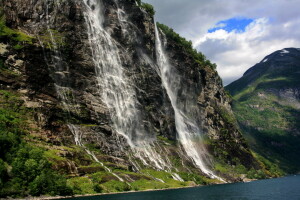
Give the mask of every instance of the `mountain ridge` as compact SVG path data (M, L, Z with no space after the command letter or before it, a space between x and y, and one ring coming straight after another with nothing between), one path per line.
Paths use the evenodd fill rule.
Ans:
M300 64L300 48L284 48L273 53L265 57L262 61L246 71L243 77L225 87L233 97L233 109L241 127L248 139L250 146L266 157L279 165L282 169L288 173L295 173L299 171L299 160L296 155L300 152L296 144L299 139L299 116L300 100L299 96L300 84L299 78Z

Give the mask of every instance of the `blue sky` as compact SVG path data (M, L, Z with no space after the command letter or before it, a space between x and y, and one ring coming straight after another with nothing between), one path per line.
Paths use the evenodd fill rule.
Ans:
M236 18L232 18L225 20L219 21L214 27L208 30L209 33L215 32L216 31L222 29L228 32L235 31L240 32L244 32L247 26L255 20L246 18L238 17L234 17Z
M190 0L186 1L180 0L142 0L153 5L156 11L156 20L171 27L182 36L193 42L195 48L203 53L213 62L217 64L217 69L225 85L241 77L246 70L262 60L267 55L277 50L289 47L300 47L300 0L253 0L249 1L243 0Z

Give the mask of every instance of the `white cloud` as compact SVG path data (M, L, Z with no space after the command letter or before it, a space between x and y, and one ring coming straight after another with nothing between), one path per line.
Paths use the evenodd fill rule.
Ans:
M220 29L212 33L208 33L196 40L195 44L198 50L202 51L209 59L218 64L218 72L223 79L225 85L238 78L250 67L259 62L266 56L274 51L288 47L300 46L299 40L287 38L283 39L273 38L272 35L276 26L272 26L268 19L264 18L260 18L255 20L247 26L245 32L242 33L234 31L230 32ZM292 23L291 28L295 26Z
M193 41L194 45L210 59L218 65L218 71L226 84L238 78L250 67L259 62L266 56L274 51L289 47L300 47L300 4L299 0L253 0L249 1L245 0L228 0L224 1L216 0L190 0L186 1L180 0L143 0L153 4L157 12L156 19L161 22L172 27L177 32L188 39ZM245 33L229 32L220 29L213 33L208 33L208 30L215 27L218 22L235 17L242 17L256 20L246 28Z

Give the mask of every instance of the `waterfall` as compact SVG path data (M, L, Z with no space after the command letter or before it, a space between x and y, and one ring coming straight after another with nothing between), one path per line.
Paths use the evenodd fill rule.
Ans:
M189 157L193 160L195 164L201 171L207 175L212 178L222 179L217 176L210 170L205 162L209 162L209 155L205 148L203 144L203 138L200 128L197 124L194 111L196 107L196 102L189 101L187 98L179 99L179 90L184 90L182 85L181 78L176 70L169 62L162 43L157 26L155 24L156 46L157 62L159 66L162 83L166 91L172 106L174 110L175 116L175 122L178 138L184 150Z
M143 118L141 109L138 107L139 103L136 96L135 90L131 79L126 76L126 72L123 66L118 50L117 43L103 27L103 22L104 18L102 12L102 8L101 1L97 0L83 0L86 9L84 13L87 26L88 33L98 84L98 91L101 95L103 101L106 105L110 113L113 126L116 133L124 137L131 148L133 154L128 154L130 162L139 170L138 164L134 162L131 156L139 159L146 166L154 167L160 170L164 170L171 173L175 180L183 181L178 175L172 172L172 166L169 160L164 160L155 148L158 146L155 133L150 133L145 130ZM125 37L128 33L126 22L126 14L122 9L118 8L117 15Z
M45 60L51 72L52 70L51 76L54 81L54 84L57 95L61 102L62 106L69 114L73 112L77 114L81 114L80 113L78 108L80 107L74 99L75 99L74 95L73 90L69 85L69 69L68 65L64 63L60 50L59 51L60 47L56 40L54 36L53 31L50 27L51 23L52 24L49 13L49 5L46 1L46 17L47 33L50 39L51 44L50 46L52 53L49 60L44 52ZM81 140L83 133L80 129L80 127L70 123L66 124L74 137L75 144L82 147L87 153L89 155L107 171L117 178L121 181L125 181L121 177L114 173L107 167L103 163L98 160L94 153L87 149L84 145ZM59 9L59 2L54 2L53 6L56 6L55 12ZM38 35L38 39L42 47L45 48L42 40ZM70 165L70 163L67 164Z
M130 80L126 77L124 69L122 65L121 60L116 43L107 31L102 27L103 20L101 7L101 2L97 0L83 0L86 7L85 17L88 29L88 34L92 51L92 55L95 66L96 76L98 84L98 90L102 97L102 98L109 110L114 127L117 133L126 138L130 146L143 145L139 143L146 139L149 140L144 133L143 127L143 123L141 123L141 115L136 103L136 95L134 89L130 84Z
M156 140L155 132L148 131L144 126L143 111L138 100L133 81L127 75L126 69L123 65L121 55L119 52L119 45L104 26L103 6L101 0L81 0L84 7L84 17L87 28L87 33L90 45L97 83L96 87L98 92L101 97L101 101L105 103L109 112L113 128L117 134L116 140L119 141L118 136L125 138L132 151L127 154L131 163L135 166L137 170L141 169L140 165L136 162L134 158L139 159L143 165L152 167L169 172L175 180L183 181L174 171L176 171L167 157L163 157L163 151ZM193 109L198 105L190 101L183 102L179 99L178 95L181 85L181 78L174 68L169 64L168 59L163 49L163 45L160 39L158 30L156 26L156 40L157 60L159 68L156 69L160 76L164 87L171 102L175 115L175 122L179 140L185 152L204 173L213 178L221 179L215 175L207 166L209 156L203 145L201 145L202 136ZM51 30L48 22L48 31L55 51L51 64L55 75L53 76L57 93L62 102L64 108L69 112L81 113L77 109L76 101L70 100L70 95L74 95L71 87L68 87L68 66L65 66L57 44ZM69 124L68 126L74 135L74 139L77 145L82 146L91 157L104 166L107 171L122 180L108 168L101 163L92 152L85 147L81 140L83 134L80 126ZM128 27L132 24L127 22L127 17L124 9L118 8L117 14L124 37L129 37L131 32ZM120 145L121 150L125 147Z

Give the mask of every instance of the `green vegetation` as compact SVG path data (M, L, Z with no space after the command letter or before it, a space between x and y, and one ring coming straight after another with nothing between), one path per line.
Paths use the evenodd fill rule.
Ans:
M245 132L248 139L254 150L263 155L267 158L280 165L285 171L290 172L297 169L291 169L292 171L288 170L289 166L299 166L300 162L297 152L300 152L299 146L297 145L300 141L300 138L292 134L287 134L290 129L300 129L300 123L297 124L297 120L300 116L300 112L289 106L285 106L278 103L279 99L275 96L271 94L264 94L263 99L257 96L259 90L247 90L242 92L243 95L236 95L237 100L234 103L233 108L239 121L241 127ZM292 157L289 162L285 159L287 154ZM270 156L270 149L274 153Z
M68 181L68 186L73 190L75 194L89 194L102 193L121 192L134 190L135 191L147 190L152 189L156 189L175 188L187 186L192 182L197 175L187 177L187 181L183 182L177 181L172 178L171 174L163 171L156 171L152 169L145 169L140 173L131 172L117 169L112 171L122 177L126 182L121 181L110 173L105 171L101 171L81 177L70 178ZM200 175L199 178L199 184L204 182L200 180ZM128 177L129 177L131 181L128 181Z
M194 182L199 185L208 185L216 182L214 181L216 180L209 179L203 176L201 176L197 174L190 173L184 172L180 172L178 173L179 175L184 181L189 182L193 181Z
M165 184L159 181L151 180L141 179L136 181L131 184L133 189L133 190L137 191L141 190L158 189L163 189L168 188Z
M165 144L170 145L176 145L177 142L175 140L171 140L163 136L157 136L157 139L161 141Z
M261 161L269 172L274 175L281 175L284 173L295 173L299 172L300 160L299 154L300 150L299 144L300 140L299 134L300 126L299 120L300 116L300 111L296 108L294 104L279 96L279 91L283 89L294 88L299 88L300 84L299 74L295 73L298 69L299 59L294 59L288 62L278 62L275 56L272 65L265 63L260 63L255 66L240 79L226 87L233 96L234 101L232 107L240 126L243 131L245 136L253 151L255 151L257 159ZM277 66L275 71L273 66Z
M183 50L190 55L191 55L194 60L201 65L208 66L215 70L216 68L216 64L212 64L204 55L193 48L192 43L191 41L187 41L186 39L182 37L171 28L163 24L157 23L158 28L162 30L168 39L169 39L175 42L179 45L182 46Z
M263 168L257 170L253 168L248 169L244 166L240 164L234 165L229 165L224 162L219 162L215 164L214 169L217 172L235 177L238 177L244 174L246 178L253 179L264 179L268 177L278 177L283 175L282 171L274 164L268 161L267 161L269 165L267 167L264 163L260 163ZM267 160L263 158L255 158L259 161L262 161L259 159L261 159L265 161Z
M155 14L155 10L153 6L151 4L145 3L140 0L127 0L133 3L135 3L141 8L146 11L149 15L153 17Z
M91 180L89 178L85 177L77 177L69 179L68 180L68 186L71 187L75 194L95 194L94 187Z
M97 188L101 188L104 192L119 192L130 191L131 189L131 185L130 187L129 183L122 182L114 180L110 180L112 181L109 181L101 185L103 186Z
M227 110L226 109L226 108L218 106L219 107L215 107L215 108L225 122L227 122L227 124L237 125L236 119L234 115L232 114L234 113L232 113ZM226 131L225 129L224 131Z
M43 43L43 45L45 48L54 49L61 47L66 46L65 38L64 34L56 30L50 29L45 31L44 32L44 33L39 36L39 40ZM70 96L70 98L73 98L72 91L68 91L70 92L66 95Z
M65 161L66 159L66 158L59 156L60 151L59 150L51 149L45 152L44 153L44 157L48 159L46 160L48 160L54 164L60 161Z
M44 150L40 148L32 146L27 143L23 139L29 130L28 125L31 111L22 106L23 103L18 94L12 92L0 90L0 149L1 153L0 158L0 197L21 197L29 195L38 196L43 194L54 195L63 195L72 194L72 190L66 185L66 179L61 175L51 169L51 165L44 156Z
M254 152L252 152L253 156L261 163L265 170L269 173L268 175L275 177L279 177L284 175L283 169L282 171L277 164L275 163L277 162L272 162L269 160L258 154Z
M145 3L142 2L140 5L140 7L146 11L149 15L154 16L155 15L155 11L153 6L151 4Z
M299 130L300 126L297 122L300 116L300 112L288 106L281 105L272 99L276 98L269 94L267 99L261 99L253 95L252 97L247 100L240 102L235 101L233 108L239 121L240 126L244 131L247 139L254 151L255 151L272 162L280 166L285 172L289 173L298 172L300 163L299 155L300 149L299 145L300 139L296 134L289 134L290 130ZM288 155L289 159L286 159Z
M23 45L28 44L32 44L33 40L33 37L29 36L26 34L20 31L11 29L5 25L5 17L0 13L0 39L7 40L11 42L16 50L24 48L23 47Z

